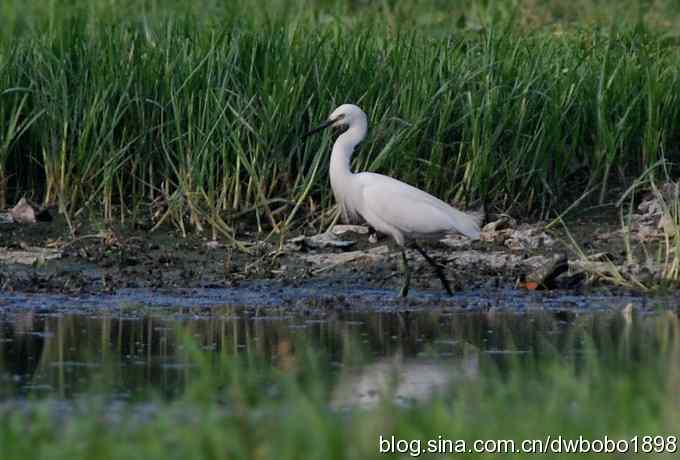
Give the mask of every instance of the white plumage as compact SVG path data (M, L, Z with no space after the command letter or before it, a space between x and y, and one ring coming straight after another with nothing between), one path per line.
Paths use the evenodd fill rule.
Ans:
M366 137L368 125L366 114L354 104L344 104L333 111L327 122L309 133L311 134L327 127L348 127L334 143L330 164L330 177L332 190L345 220L355 221L361 218L378 232L391 236L400 247L405 278L401 291L404 297L408 292L410 276L404 248L410 246L417 250L433 265L447 292L452 293L441 268L415 242L419 239L439 239L449 233L460 233L472 239L478 239L480 235L479 223L477 219L456 209L437 198L408 184L387 176L368 172L352 173L350 166L351 158L355 147Z

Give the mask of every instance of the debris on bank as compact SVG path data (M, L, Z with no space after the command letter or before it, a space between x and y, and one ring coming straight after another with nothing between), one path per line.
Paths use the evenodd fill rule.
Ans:
M555 254L554 256L537 266L537 268L524 277L524 280L520 280L519 286L531 290L555 289L557 286L556 281L559 276L569 271L569 264L566 254Z
M25 198L21 198L19 202L10 210L8 215L10 219L7 223L32 224L39 222L47 222L52 221L52 217L48 209L42 208Z
M557 241L546 232L543 224L518 224L516 220L508 216L501 216L483 227L479 243L460 235L448 236L440 242L454 250L433 247L428 250L432 257L445 263L452 271L460 273L472 269L477 273L486 273L506 279L517 287L532 290L572 289L601 282L614 282L618 284L641 287L652 279L663 276L661 264L616 264L614 256L606 253L599 253L569 260L565 253L557 250ZM348 225L334 227L330 232L312 236L300 236L289 240L289 248L298 253L297 257L306 263L316 266L312 273L320 273L352 263L379 263L394 262L399 253L386 245L376 246L361 250L345 251L356 242L347 238L351 235L366 235L371 232L367 226ZM414 254L414 261L420 259Z
M366 225L336 225L325 233L292 237L282 247L269 242L252 243L254 250L241 253L221 241L193 240L168 248L165 240L158 242L135 236L126 240L113 229L79 237L67 243L51 240L45 237L42 226L13 223L11 234L0 227L0 235L8 235L0 243L0 273L7 271L12 281L8 286L23 286L18 280L22 273L32 272L18 265L38 266L63 256L67 260L58 264L87 264L98 272L95 278L108 287L164 286L221 285L245 279L268 277L297 279L322 274L331 278L343 279L366 275L368 281L393 279L399 267L400 253L389 239L373 245L369 237L374 231ZM450 236L439 242L422 242L429 255L445 266L449 277L462 286L514 286L531 290L572 289L599 283L632 286L652 285L647 282L668 277L663 264L651 265L627 263L619 252L612 250L616 255L601 253L589 256L579 255L570 260L561 252L568 250L545 231L543 223L521 224L511 217L502 215L483 226L480 241L473 241L463 236ZM408 249L409 261L412 265L414 276L423 279L432 277L431 268L415 250ZM24 217L26 222L38 221L40 210L25 199L15 205L15 215ZM46 273L54 267L50 262L43 277L54 276L46 289L53 289L66 275ZM642 210L650 216L658 215L658 208L649 203ZM14 223L15 217L10 211L3 215ZM179 248L181 254L174 255L175 248ZM80 286L94 283L86 280ZM102 289L97 284L89 289Z
M367 235L369 232L369 227L362 225L336 225L332 228L331 232L335 235L339 236L344 235L348 233L352 233L362 235Z
M314 273L318 273L329 270L348 263L361 261L374 263L387 258L391 254L388 245L382 245L371 249L337 253L315 253L301 254L299 257L304 261L319 266Z
M49 260L60 259L63 255L62 251L56 249L33 247L26 247L19 250L12 250L0 247L0 262L9 264L32 265L41 264Z
M480 239L481 241L499 244L504 246L513 251L533 250L553 247L557 242L543 230L544 225L542 223L517 225L516 220L508 216L501 216L500 218L485 225L482 229ZM454 234L447 237L441 241L449 247L458 248L470 247L470 240L465 236Z
M482 241L493 242L502 244L512 250L523 250L549 248L555 245L555 240L544 231L542 223L534 224L523 224L518 226L515 220L506 216L504 216L499 219L486 225L483 227L481 237Z
M625 215L625 225L617 230L597 235L597 239L604 240L615 238L620 238L626 234L639 241L645 241L662 239L666 237L673 238L678 232L676 221L678 215L674 219L672 211L680 200L680 184L669 182L650 192L642 199L635 212L630 215L630 219Z
M340 238L333 232L326 232L311 236L307 236L303 235L290 239L289 243L300 249L313 249L334 248L345 249L354 245L356 241L350 240L344 240Z
M677 230L674 225L670 210L673 202L678 200L678 184L674 183L667 183L662 185L659 189L649 193L638 206L638 212L633 214L632 219L634 229L637 232L640 239L645 239L659 237L663 237L665 234L670 236L675 234Z
M610 281L615 282L620 285L628 285L632 287L643 288L648 283L655 279L662 279L664 276L664 267L662 264L649 261L646 263L632 263L616 264L610 260L596 260L601 254L597 254L570 262L571 271L582 272L589 276L589 282L592 283L599 281Z

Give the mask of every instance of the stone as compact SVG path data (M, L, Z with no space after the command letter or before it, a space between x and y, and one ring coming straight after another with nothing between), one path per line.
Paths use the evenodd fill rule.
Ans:
M533 290L554 289L556 286L555 282L558 277L569 270L568 257L564 254L555 254L552 258L548 260L526 276L526 279L522 287Z
M369 233L369 230L367 226L359 225L335 225L331 231L335 235L339 235L337 236L343 235L347 233L351 233L360 234L364 235Z
M331 232L327 232L311 236L302 235L291 239L289 242L298 246L302 249L320 249L329 247L334 248L346 249L354 245L356 241L348 240L343 240L339 238Z
M0 248L0 262L13 264L32 265L42 263L46 261L61 258L63 254L61 250L55 249L32 247L27 247L20 250L12 250L5 248Z
M25 198L21 198L19 202L10 210L10 214L15 222L21 224L32 224L41 221L51 221L52 217L47 209L42 209Z

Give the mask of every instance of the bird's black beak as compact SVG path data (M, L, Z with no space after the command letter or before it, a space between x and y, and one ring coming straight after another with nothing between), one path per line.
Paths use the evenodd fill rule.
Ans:
M312 135L317 133L327 128L333 124L338 119L329 119L321 125L309 131L303 135L303 139L306 139Z

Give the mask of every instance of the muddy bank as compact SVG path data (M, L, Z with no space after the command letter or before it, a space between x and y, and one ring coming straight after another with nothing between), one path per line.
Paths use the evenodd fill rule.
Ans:
M247 253L195 235L183 239L168 227L154 232L94 223L82 227L76 239L70 239L64 222L57 218L53 221L23 225L16 223L0 223L0 291L6 300L8 293L43 293L77 295L115 294L125 290L143 289L157 293L167 290L186 293L192 290L214 291L222 296L265 290L272 296L277 290L297 289L350 298L372 296L393 300L401 280L398 252L389 239L378 239L363 227L336 227L331 235L292 235L281 244L278 240L259 241L256 234L242 234L241 239L251 242ZM493 292L514 289L536 289L554 263L565 263L551 287L567 294L602 293L622 295L629 293L628 289L601 282L588 273L588 261L579 256L564 231L556 230L545 231L542 223L520 223L508 217L498 216L484 229L481 242L455 237L425 245L429 253L445 266L446 274L455 290L462 293ZM578 246L594 257L592 267L623 266L626 258L623 239L599 237L612 234L617 228L610 215L597 218L587 217L571 223ZM442 298L442 290L429 265L414 251L409 251L415 290L410 299Z

